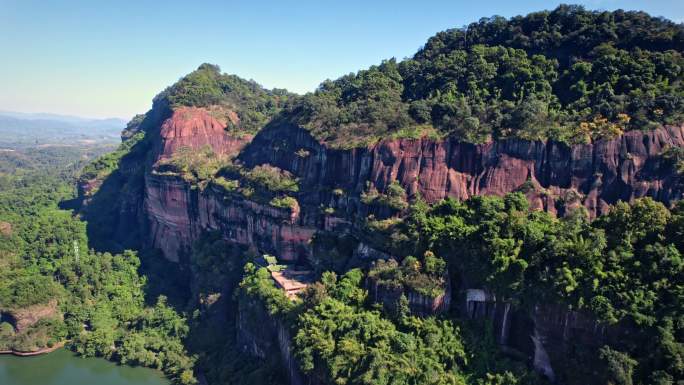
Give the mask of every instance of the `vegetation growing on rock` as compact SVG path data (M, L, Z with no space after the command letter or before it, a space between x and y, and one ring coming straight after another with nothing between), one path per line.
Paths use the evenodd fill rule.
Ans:
M190 182L195 182L212 179L218 171L231 162L227 156L216 154L209 145L206 145L197 150L186 146L176 150L170 158L162 159L158 162L156 170L162 174L166 173L178 175Z
M270 201L270 205L274 206L275 207L288 209L293 210L299 209L299 205L296 199L292 197L286 196L285 197L277 198L279 197L274 198Z
M229 123L228 130L234 129L249 132L256 132L269 120L280 111L292 95L283 89L268 90L253 81L248 81L233 75L223 74L218 66L204 63L197 70L184 77L157 97L158 100L166 99L170 107L188 106L203 107L214 107L213 110ZM236 114L238 119L232 119L231 113Z
M257 299L273 317L281 320L294 335L293 345L296 358L302 371L312 378L326 384L347 383L398 384L485 384L488 378L508 378L515 382L519 379L531 385L542 380L516 364L498 355L491 356L492 361L483 365L486 369L479 368L483 346L466 346L459 327L450 320L439 319L433 316L421 319L409 314L407 304L397 318L373 308L362 285L365 274L359 269L349 270L340 279L332 272L323 273L321 280L308 288L301 298L293 301L285 296L284 292L276 287L267 269L248 264L240 287L244 298ZM478 359L471 361L470 354L477 352Z
M257 166L250 170L244 171L243 170L242 175L249 184L258 189L274 193L295 193L299 191L299 187L296 179L288 171L279 169L280 168L266 164Z
M327 221L315 238L321 246L336 245L317 261L296 253L296 264L309 265L321 278L294 301L274 285L271 273L282 266L256 267L253 256L272 236L292 246L290 234L269 233L240 247L225 240L235 234L208 233L182 252L180 274L192 274L165 284L186 283L181 299L161 296L149 286L167 271L160 267L146 278L138 270L155 259L147 249L142 263L135 251L114 253L89 251L83 223L55 205L59 199L72 197L62 180L37 185L5 178L0 181L13 189L0 191L0 221L12 223L12 232L0 235L0 308L16 308L58 299L64 318L40 321L19 338L11 323L0 323L0 346L38 346L69 338L71 348L85 355L103 356L119 362L160 368L177 382L191 384L196 362L213 383L272 383L280 380L277 355L268 354L264 364L245 358L236 337L239 326L234 313L263 308L268 316L255 326L265 329L278 320L289 334L299 370L323 384L544 384L523 362L508 360L498 347L491 323L464 320L454 306L448 314L415 317L403 295L391 312L368 298L368 281L434 298L444 293L451 282L495 294L501 303L529 313L539 304L556 304L594 316L602 327L629 325L630 336L602 347L576 345L556 374L568 384L601 383L673 384L684 379L682 303L684 203L668 208L648 198L615 205L607 215L592 221L579 209L560 219L530 208L524 195L517 193L499 197L476 197L460 202L449 198L432 206L408 194L396 180L378 189L371 183L362 194L352 186L314 191L335 200L307 209L300 222ZM205 64L159 95L156 107L198 106L226 122L229 130L254 133L277 115L306 128L318 140L332 147L348 148L368 145L386 138L452 137L474 143L510 138L583 142L613 137L625 131L682 122L682 27L638 12L589 12L578 7L562 6L554 10L511 19L494 18L436 35L412 58L399 62L393 60L321 85L317 91L297 99L281 90L269 91ZM228 195L294 211L316 198L301 193L297 176L274 165L233 162L207 146L197 150L184 146L157 164L153 172L180 176L191 185L214 186ZM108 179L108 194L143 194L152 134L141 128L167 111L154 111L131 122L124 136L133 135L121 148L85 169L84 178ZM326 227L345 212L373 211L365 223L352 223L340 238ZM663 152L654 165L681 172L683 159L680 149L671 147ZM287 148L297 165L326 158L313 146ZM365 265L360 250L369 244L397 260ZM89 208L101 218L116 217L122 207L94 198ZM92 217L98 226L124 228L130 224ZM527 193L539 187L530 181L519 188ZM257 215L244 226L262 226ZM135 178L121 182L125 167ZM131 203L129 211L143 210ZM188 215L198 207L187 206Z
M672 337L682 331L676 320L681 318L680 294L684 270L682 260L681 221L684 205L680 202L671 210L649 198L636 200L633 204L619 203L606 215L591 222L581 208L564 218L557 219L544 212L530 210L523 194L515 193L502 198L492 197L474 197L464 202L448 199L431 208L419 202L411 207L407 218L390 224L384 231L387 246L399 255L419 254L427 250L449 257L448 264L459 276L468 277L471 286L484 287L521 307L531 307L540 303L560 303L592 314L606 324L627 323L639 331L613 348L637 362L633 374L635 382L648 383L653 372L671 378L681 378L682 373L676 368L683 342ZM592 354L598 356L595 350L567 357L573 372L562 379L569 384L592 377L591 368L584 372L579 368L591 361ZM642 349L644 341L650 341L647 351Z
M400 211L406 209L408 206L408 198L406 192L403 188L397 181L393 181L387 188L385 193L380 193L373 184L370 183L366 191L361 194L361 201L368 205L378 205L388 207L394 210Z
M80 179L85 180L96 179L103 180L119 167L119 163L122 157L129 154L134 146L144 139L144 132L139 132L128 138L114 151L104 155L92 162L86 165L81 172Z
M226 191L231 192L236 190L239 186L239 181L235 180L227 179L221 176L214 179L213 178L213 183L214 183L221 187Z
M248 295L259 300L273 316L285 320L294 337L294 348L303 372L325 383L353 382L371 378L373 383L409 383L426 370L422 365L436 368L426 383L517 383L532 383L542 380L499 357L494 343L486 342L493 332L470 322L461 323L462 336L450 323L442 323L432 316L419 320L412 317L405 296L393 308L377 307L369 300L362 284L366 276L375 291L375 285L398 290L408 288L428 296L440 295L443 290L447 262L456 277L467 277L471 287L482 287L520 308L532 308L539 304L558 303L594 316L605 325L620 325L631 328L630 336L601 347L585 347L580 351L568 351L563 364L555 367L557 378L567 384L580 384L600 378L627 383L651 383L659 378L678 379L683 375L678 366L682 350L679 301L684 268L682 261L683 203L670 210L648 198L635 201L632 205L620 202L606 215L591 222L581 209L564 218L556 219L544 212L530 211L523 194L515 193L503 197L475 197L463 202L448 200L431 207L419 201L410 207L407 219L389 222L382 236L396 255L405 255L400 264L392 260L374 262L366 273L360 270L350 270L339 280L334 273L324 271L320 281L310 286L300 300L292 301L276 288L267 269L248 268L243 287ZM428 326L433 334L421 343L421 327ZM442 356L436 346L458 350ZM448 256L446 262L435 256L433 252ZM461 349L473 353L464 357ZM419 260L409 255L425 255Z

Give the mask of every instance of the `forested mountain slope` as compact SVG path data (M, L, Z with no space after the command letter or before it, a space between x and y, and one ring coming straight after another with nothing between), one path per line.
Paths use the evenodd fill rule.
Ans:
M640 12L591 12L575 6L561 6L557 9L509 19L494 17L460 28L438 33L412 58L397 62L393 59L360 72L322 83L317 91L305 97L293 110L294 120L310 129L314 136L335 146L347 147L376 141L389 135L454 135L460 139L475 143L512 137L535 140L548 138L570 143L585 143L593 139L611 138L631 129L650 129L660 125L678 123L682 120L683 88L682 82L684 35L681 25Z
M86 168L79 183L91 242L96 248L157 250L187 273L186 279L166 286L188 288L184 311L193 315L189 346L199 355L197 368L213 383L267 382L285 378L292 384L502 384L555 382L566 384L674 384L684 380L682 361L682 204L684 161L683 26L639 12L593 12L572 5L509 19L495 17L435 35L411 59L394 60L324 83L314 92L299 96L280 90L269 90L205 64L158 95L151 110L130 122L120 149ZM242 353L256 358L246 365Z

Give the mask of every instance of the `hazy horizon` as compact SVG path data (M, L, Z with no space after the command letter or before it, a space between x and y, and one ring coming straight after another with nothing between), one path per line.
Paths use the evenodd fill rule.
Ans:
M355 1L325 6L315 2L303 1L296 4L245 4L206 1L189 4L177 0L156 4L125 1L107 4L75 0L56 2L0 0L0 43L9 54L0 65L0 110L30 113L49 113L94 118L120 118L125 120L148 110L155 95L205 62L219 65L223 71L256 81L268 88L284 88L299 93L312 92L320 82L362 69L392 57L399 59L413 55L433 34L448 28L459 27L486 17L497 15L508 17L556 7L560 2L529 0L518 2L495 1L475 4L458 1L429 1L418 4L409 1L371 2ZM646 1L591 0L578 3L590 9L612 9L641 10L679 22L684 21L684 2L670 0Z

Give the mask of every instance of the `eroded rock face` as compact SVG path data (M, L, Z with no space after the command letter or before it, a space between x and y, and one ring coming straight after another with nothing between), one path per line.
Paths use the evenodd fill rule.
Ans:
M11 223L7 222L0 221L0 235L7 237L11 236L12 234L12 227Z
M537 304L530 309L514 307L510 302L497 300L495 295L483 289L467 289L460 292L461 304L461 315L466 318L477 320L490 320L498 342L509 354L522 360L527 360L536 371L552 381L557 380L562 384L570 376L579 374L569 372L566 364L575 354L578 346L587 351L596 351L604 345L619 346L622 342L634 337L637 332L628 321L622 321L616 324L608 324L600 321L587 310L574 310L564 305L556 304Z
M397 312L401 295L405 295L411 314L426 316L438 314L448 311L451 300L451 292L449 287L441 294L436 297L431 297L417 292L413 290L402 290L401 288L392 290L372 282L367 284L372 300L377 303L381 303L391 314Z
M311 254L310 241L316 231L314 227L304 226L298 213L245 199L236 194L227 196L217 189L210 186L202 191L193 188L181 178L151 175L146 178L145 209L148 215L149 227L149 246L161 249L168 259L178 262L181 257L203 231L220 231L224 239L241 245L252 246L263 252L277 255L282 261L296 261Z
M553 381L555 379L562 383L575 374L568 372L565 362L575 353L578 346L588 351L597 350L605 345L618 346L623 342L634 338L638 332L628 321L624 320L616 324L608 324L598 321L591 313L569 309L565 306L556 304L541 304L536 306L532 312L531 317L533 328L530 335L533 342L533 363L535 369ZM522 334L522 330L514 329L515 333Z
M316 229L311 226L304 226L299 210L283 209L246 199L238 194L227 195L219 189L210 187L199 189L179 177L162 175L149 171L145 176L144 208L149 228L147 245L161 249L167 259L177 262L202 232L208 230L220 230L225 239L242 245L253 246L262 251L275 254L284 261L293 261L310 254L310 240ZM199 108L181 108L176 110L161 124L156 160L169 157L182 146L197 150L207 145L211 146L215 153L231 155L240 150L252 137L247 136L233 137L224 130L225 124L212 117L207 110Z
M160 139L160 150L159 157L169 157L181 147L187 147L197 150L208 144L216 154L236 154L252 137L247 135L237 138L229 134L225 129L227 122L222 122L212 116L206 109L194 107L181 107L174 110L169 118L162 123L159 133ZM240 122L234 112L231 116L235 123Z
M271 355L275 354L280 356L282 367L287 376L288 384L293 385L314 385L323 384L314 377L304 375L300 370L300 366L294 354L291 335L284 323L279 319L269 314L260 302L241 296L237 316L237 344L240 350L252 356L264 359Z
M191 242L198 236L196 229L198 228L196 210L192 209L196 207L196 190L192 190L190 185L181 178L169 176L159 176L151 174L145 176L145 186L144 209L147 215L148 229L147 240L150 246L160 249L168 260L178 262L184 251L191 246Z
M145 178L145 208L150 228L148 243L163 250L168 259L177 260L182 250L187 249L203 230L220 230L227 240L251 246L290 261L311 256L310 239L317 230L348 231L357 219L373 214L379 217L393 215L391 210L366 206L359 197L370 183L382 192L394 181L399 182L410 196L420 195L430 203L449 197L466 199L474 195L502 195L514 191L524 191L533 208L561 215L570 208L584 205L592 217L604 213L617 201L649 196L668 204L682 196L682 188L677 175L663 165L661 154L670 146L684 146L684 126L670 126L647 132L632 131L618 138L584 145L569 146L553 142L537 142L514 139L477 145L458 142L454 140L406 139L383 141L371 147L346 150L328 148L315 140L302 128L278 121L269 124L247 145L248 138L232 138L224 129L224 125L202 108L180 108L160 125L158 158L167 157L183 145L196 149L208 145L221 154L240 152L238 158L247 168L268 163L290 172L299 179L300 191L296 197L302 210L294 212L255 202L236 194L226 194L210 188L199 191L181 179L147 174ZM321 214L321 207L334 208L334 214Z
M17 333L21 333L22 332L42 319L62 317L62 314L57 311L58 304L57 300L52 300L47 303L34 305L18 309L11 309L3 311L7 314Z
M305 225L302 216L296 211L279 208L245 199L237 195L231 195L228 199L220 192L214 189L207 189L201 196L199 202L201 226L208 229L221 231L225 238L230 241L249 246L253 246L264 252L276 255L284 261L293 261L310 254L310 247L309 242L316 229Z
M670 126L647 132L633 131L613 140L598 141L592 144L568 146L560 143L511 139L479 145L458 142L454 140L406 139L383 141L372 147L347 150L330 149L318 143L304 130L295 126L279 123L265 128L239 156L249 165L268 163L289 171L300 178L304 186L328 189L340 188L352 195L359 194L369 181L381 191L397 180L411 196L418 193L430 203L449 197L466 199L474 195L502 195L517 190L525 191L532 207L562 214L567 208L582 205L594 216L605 213L610 205L620 200L627 201L648 195L667 204L682 197L682 189L676 175L662 167L660 156L667 147L684 146L684 126ZM306 158L296 154L301 148L307 151ZM359 207L346 207L349 214L355 212Z

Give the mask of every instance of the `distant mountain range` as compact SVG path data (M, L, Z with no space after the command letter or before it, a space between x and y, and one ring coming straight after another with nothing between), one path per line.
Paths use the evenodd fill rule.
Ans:
M80 142L114 142L119 140L121 132L126 125L125 121L117 118L97 119L47 113L25 113L5 111L0 111L0 147L50 144L72 144Z

